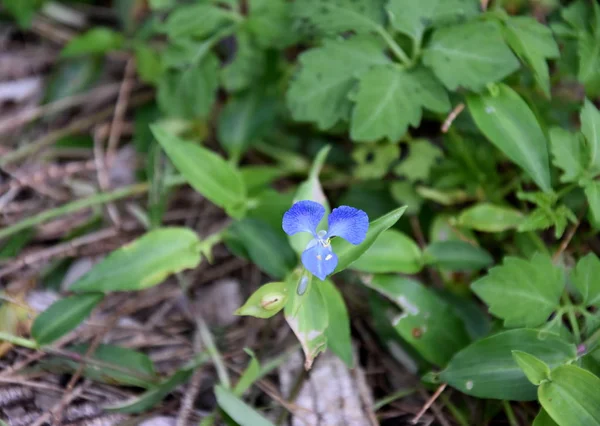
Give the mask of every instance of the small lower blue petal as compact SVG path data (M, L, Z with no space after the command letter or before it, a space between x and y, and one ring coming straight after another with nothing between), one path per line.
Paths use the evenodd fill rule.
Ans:
M330 246L324 247L319 243L311 247L310 246L301 254L302 262L306 269L321 280L325 280L327 276L334 271L338 263L338 258L332 250Z

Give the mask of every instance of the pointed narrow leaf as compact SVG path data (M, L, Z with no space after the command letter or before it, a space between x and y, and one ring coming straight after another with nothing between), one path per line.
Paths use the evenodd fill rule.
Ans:
M200 246L200 241L196 233L187 228L173 228L161 228L151 231L134 241L112 252L104 259L93 267L90 271L71 286L71 290L78 292L91 292L128 291L144 289L159 284L170 275L186 269L195 268L201 261Z
M593 168L595 172L600 172L600 112L590 100L586 99L580 116L581 126L581 131L584 135L587 141L589 156L589 165ZM596 72L600 73L598 70Z
M591 215L595 226L600 226L600 181L590 181L585 184L584 189L585 194L588 201L589 206Z
M58 339L74 329L88 317L93 310L104 298L104 294L92 293L72 296L62 299L54 303L37 317L33 324L31 332L32 336L39 345L46 345Z
M250 406L245 403L231 391L218 384L215 388L215 393L219 407L236 422L240 425L249 426L274 426L272 423Z
M464 393L481 398L488 398L521 401L527 401L536 399L536 387L528 381L525 375L512 356L514 350L525 352L538 358L551 367L559 365L576 357L576 347L559 336L548 332L532 329L515 329L498 333L473 343L456 354L452 359L444 371L440 372L440 379Z
M327 309L329 319L327 328L325 332L328 348L334 353L350 368L354 368L354 360L351 339L350 321L346 305L341 293L330 280L326 280L318 284Z
M550 370L548 366L538 358L532 355L522 351L516 350L512 351L513 357L528 379L531 383L537 386L541 384L543 380L548 380L550 375Z
M551 188L547 141L535 116L525 101L513 90L500 83L497 87L497 93L490 93L479 95L470 95L467 99L467 104L475 122L479 128L490 141L509 158L529 174L534 181L542 190L549 192Z
M249 363L234 388L233 392L236 396L240 396L244 394L249 387L257 380L261 373L260 365L253 351L249 349L245 349L245 352L249 354L251 358Z
M413 240L404 234L393 229L389 229L380 235L366 252L362 255L351 265L351 269L369 273L388 273L397 272L409 274L413 274L419 272L423 266L423 256L419 247Z
M360 245L353 245L346 241L340 238L334 238L331 244L334 251L338 257L338 264L334 273L340 272L349 266L367 251L380 235L385 231L396 224L406 210L406 205L390 212L383 216L375 220L370 222L369 228L365 239Z
M214 152L193 142L184 140L170 133L159 125L152 125L151 130L175 166L193 188L212 202L225 209L228 214L235 218L241 218L244 212L246 199L246 188L238 170Z
M564 171L561 177L561 182L577 182L584 174L589 163L588 156L588 150L581 135L570 132L561 128L555 127L550 130L549 134L554 165Z
M596 426L600 425L600 382L600 378L588 371L574 365L561 365L552 370L550 381L541 384L538 390L538 398L545 411L560 425L577 425Z
M543 408L541 408L532 425L533 426L559 426L550 416Z

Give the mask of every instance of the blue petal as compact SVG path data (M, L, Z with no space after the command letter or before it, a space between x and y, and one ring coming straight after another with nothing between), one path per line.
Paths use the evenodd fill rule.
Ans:
M306 269L321 280L325 280L327 276L333 272L337 266L338 260L337 256L332 251L331 246L324 247L320 243L308 248L301 254L302 262Z
M330 237L338 236L346 240L352 244L357 245L361 243L365 239L369 224L369 220L367 214L361 210L347 206L341 206L334 209L328 218L329 228L327 236Z
M325 208L320 204L316 202L307 200L303 200L295 203L283 216L282 226L284 231L289 235L293 235L299 232L308 232L315 236L316 236L316 228L323 217L325 213Z

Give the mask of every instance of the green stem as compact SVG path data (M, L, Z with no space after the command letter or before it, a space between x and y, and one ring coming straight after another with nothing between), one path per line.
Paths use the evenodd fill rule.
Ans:
M572 183L566 186L556 193L557 197L557 199L559 199L566 195L574 189L578 187L579 186L575 183Z
M514 413L514 412L511 407L509 402L503 399L502 404L510 426L519 426L519 424Z
M596 350L600 344L600 329L598 329L582 343L580 351L578 348L578 355L581 356L592 352Z
M39 348L38 344L34 341L29 339L23 338L9 334L10 333L0 332L0 341L4 341L15 345L31 349L37 349Z
M83 209L127 197L144 193L149 190L148 182L135 184L118 189L112 192L95 194L86 198L80 199L56 208L45 211L25 219L5 228L0 231L0 239L13 235L25 229L39 225L57 217L73 213ZM165 181L165 186L177 186L185 183L185 179L180 176L175 176Z
M574 334L576 343L581 343L581 333L580 328L575 315L572 303L569 297L568 292L565 291L562 297L563 304L565 307L566 312L573 334Z
M376 27L376 31L383 39L394 54L403 64L408 66L412 64L411 60L400 46L396 42L393 38L383 27L378 25Z
M398 399L403 398L412 394L418 390L415 388L409 388L407 389L402 389L391 394L375 402L373 407L373 411L377 411L384 406Z

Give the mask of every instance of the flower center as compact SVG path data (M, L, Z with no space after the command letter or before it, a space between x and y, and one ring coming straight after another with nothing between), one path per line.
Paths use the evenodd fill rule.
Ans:
M330 240L329 238L325 238L327 234L327 231L323 230L319 230L317 233L317 237L320 244L324 247L328 247L330 244Z

